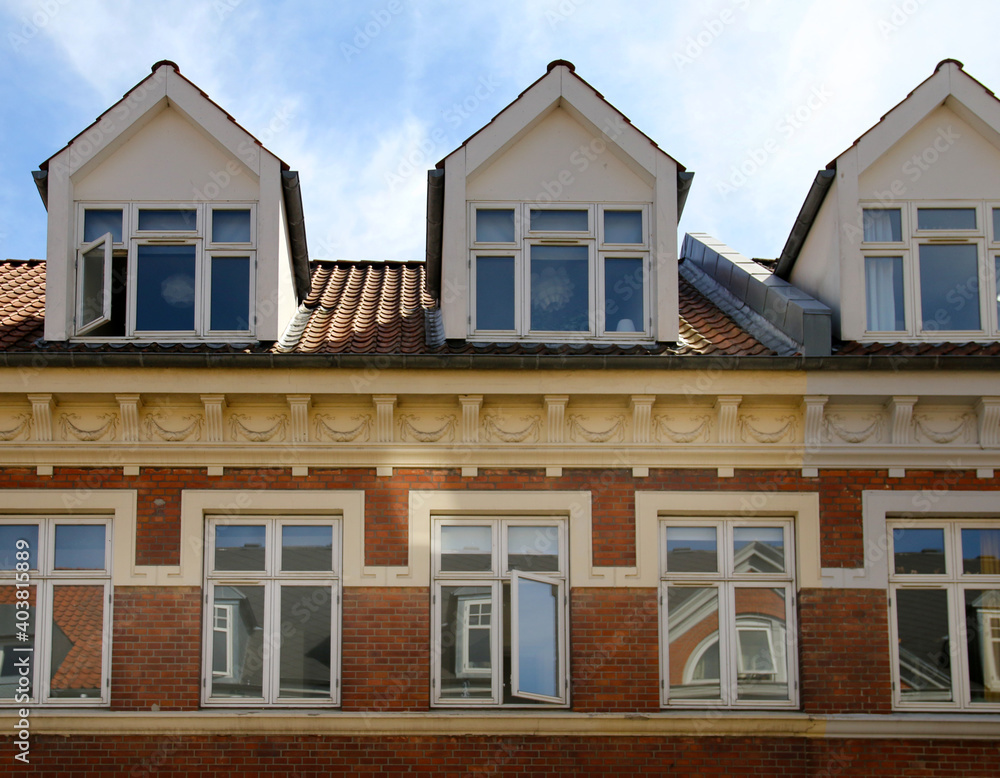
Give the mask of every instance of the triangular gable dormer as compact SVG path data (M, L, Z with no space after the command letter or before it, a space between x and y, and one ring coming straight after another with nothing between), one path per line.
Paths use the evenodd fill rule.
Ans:
M34 174L48 212L45 339L50 341L219 342L275 341L308 286L308 264L297 175L184 76L173 62L163 61L154 64L151 74L50 159Z
M843 340L865 342L937 342L996 341L1000 336L997 295L1000 258L1000 101L953 60L944 60L929 77L817 176L775 271L835 310L835 329Z
M633 125L577 74L573 64L560 60L488 124L440 162L428 181L428 270L432 289L439 286L445 338L478 342L600 342L619 343L666 342L678 340L677 222L692 175Z

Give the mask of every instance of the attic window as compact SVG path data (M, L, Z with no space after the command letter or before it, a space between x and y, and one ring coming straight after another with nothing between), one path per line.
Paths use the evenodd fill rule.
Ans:
M253 332L252 306L255 256L254 206L244 203L189 206L152 203L148 204L81 204L80 209L80 241L78 250L76 328L77 336L164 340L245 337Z
M615 342L649 339L652 331L649 300L649 207L645 204L605 206L592 203L562 203L555 205L512 203L475 203L470 205L470 264L474 291L470 315L471 335L475 338L547 341L604 340Z

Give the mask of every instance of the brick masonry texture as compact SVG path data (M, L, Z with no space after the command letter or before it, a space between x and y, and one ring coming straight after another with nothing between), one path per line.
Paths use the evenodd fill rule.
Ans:
M170 737L33 737L28 767L11 760L4 765L5 775L74 778L96 775L113 775L140 778L170 774L176 778L220 778L266 776L270 778L327 778L331 776L365 776L423 778L449 776L521 776L525 778L545 778L549 776L754 776L831 778L835 776L933 778L945 777L980 778L996 775L996 744L982 741L913 741L713 738L709 737L662 738L410 737ZM11 743L3 743L4 752L11 754Z

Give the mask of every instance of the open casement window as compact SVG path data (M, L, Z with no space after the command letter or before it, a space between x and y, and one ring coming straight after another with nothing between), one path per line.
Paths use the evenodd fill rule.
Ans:
M894 702L898 709L1000 711L1000 527L997 522L945 520L892 522L888 524L891 559L889 598L891 624Z
M645 204L598 205L591 203L563 203L547 204L509 203L471 203L469 213L471 298L470 329L471 337L549 342L601 340L628 342L651 339L652 329L649 271L649 206Z
M112 206L100 203L79 205L80 242L77 281L76 335L90 338L159 340L244 339L254 331L256 208L250 203L201 204L181 206L169 203L126 203Z
M0 520L0 705L85 706L103 706L109 704L110 676L111 574L111 523L105 519L75 517L45 518L24 517Z
M247 518L210 519L207 525L207 543L204 640L205 654L204 701L206 705L254 706L299 706L335 705L339 703L340 587L339 521L312 517L288 518Z
M432 674L434 704L444 706L526 706L544 704L565 706L568 702L568 650L565 523L550 519L469 519L437 519L434 524L433 636L435 647Z
M112 261L114 240L112 233L108 232L86 244L79 250L78 271L77 330L78 334L85 334L111 321L112 289Z
M662 702L665 707L795 707L797 700L794 641L795 619L791 521L767 520L752 523L722 519L702 520L673 519L663 522L661 548L661 612Z

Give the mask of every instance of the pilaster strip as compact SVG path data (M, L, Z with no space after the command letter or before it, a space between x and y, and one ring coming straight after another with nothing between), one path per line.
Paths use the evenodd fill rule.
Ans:
M376 441L382 443L390 443L394 441L394 409L397 399L397 395L373 395L372 400L376 410Z
M642 444L651 442L652 434L652 408L656 399L655 395L632 395L630 399L630 405L632 412L633 443Z
M120 417L122 422L121 435L121 440L125 442L138 442L140 438L139 409L142 404L140 393L133 394L116 394L115 397L119 404Z
M226 399L224 394L204 394L199 396L204 406L206 423L206 442L222 442L224 438L223 411L226 406Z
M718 443L737 443L738 409L743 396L718 396L715 405L719 433Z
M547 412L547 431L549 443L563 443L565 439L565 410L569 399L569 395L545 395L544 399Z
M309 441L309 413L311 406L312 396L308 394L285 395L290 409L291 421L291 442L296 443L304 443Z
M32 439L41 442L51 442L53 438L53 413L56 406L52 393L44 394L28 394L27 398L32 406Z
M459 399L462 409L462 439L463 443L479 443L480 419L480 412L483 399L483 395L460 395Z

